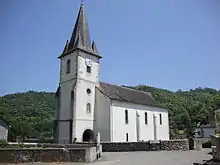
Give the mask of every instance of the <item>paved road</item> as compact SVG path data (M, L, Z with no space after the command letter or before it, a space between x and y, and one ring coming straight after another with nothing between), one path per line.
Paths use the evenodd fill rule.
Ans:
M138 152L118 153L104 153L104 158L98 162L94 163L94 165L191 165L196 161L208 160L212 158L212 156L208 154L211 150L205 150L203 151L179 151L173 152L175 151L169 152L164 151L160 152Z
M211 150L207 149L209 150L197 151L173 151L167 152L169 151L153 152L133 152L105 153L102 159L93 163L89 163L92 165L191 165L196 161L208 160L212 158L212 156L208 154ZM58 165L58 163L48 163L50 164L42 163L34 163L34 165ZM87 165L84 163L65 163L62 165ZM30 164L27 163L26 165L33 165L32 163Z

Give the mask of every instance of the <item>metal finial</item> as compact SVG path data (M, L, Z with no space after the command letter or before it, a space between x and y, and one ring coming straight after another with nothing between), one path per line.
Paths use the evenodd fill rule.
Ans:
M84 5L84 0L82 0L81 3L81 5Z

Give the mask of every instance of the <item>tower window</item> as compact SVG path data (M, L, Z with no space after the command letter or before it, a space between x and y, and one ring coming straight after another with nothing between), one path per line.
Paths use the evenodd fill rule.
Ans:
M67 60L66 69L66 74L69 74L71 69L71 60L69 59Z
M145 113L145 125L149 124L148 123L148 116L146 111Z
M87 72L90 73L91 73L91 67L89 66L87 66Z
M162 114L159 115L160 121L160 125L162 125Z
M87 113L91 113L91 104L89 103L88 102L86 107Z
M128 110L125 110L125 123L128 124Z
M129 139L128 138L128 133L126 133L126 141L127 143Z
M92 91L88 88L87 90L87 94L90 94L91 92Z

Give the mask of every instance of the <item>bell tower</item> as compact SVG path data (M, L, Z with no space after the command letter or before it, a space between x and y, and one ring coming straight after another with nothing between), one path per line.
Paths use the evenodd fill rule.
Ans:
M99 76L100 66L99 62L102 57L100 56L96 46L95 41L91 42L87 20L83 1L80 6L80 7L75 25L70 40L67 40L64 49L62 53L59 57L60 61L60 79L59 86L56 93L56 116L54 134L54 139L55 143L67 144L72 143L75 138L80 142L83 141L89 141L94 139L94 134L93 130L94 118L95 94L95 87L99 85Z

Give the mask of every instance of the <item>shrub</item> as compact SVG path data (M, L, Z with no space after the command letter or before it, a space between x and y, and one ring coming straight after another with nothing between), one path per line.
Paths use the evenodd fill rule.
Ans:
M0 139L0 148L6 148L8 145L7 141L2 139Z

